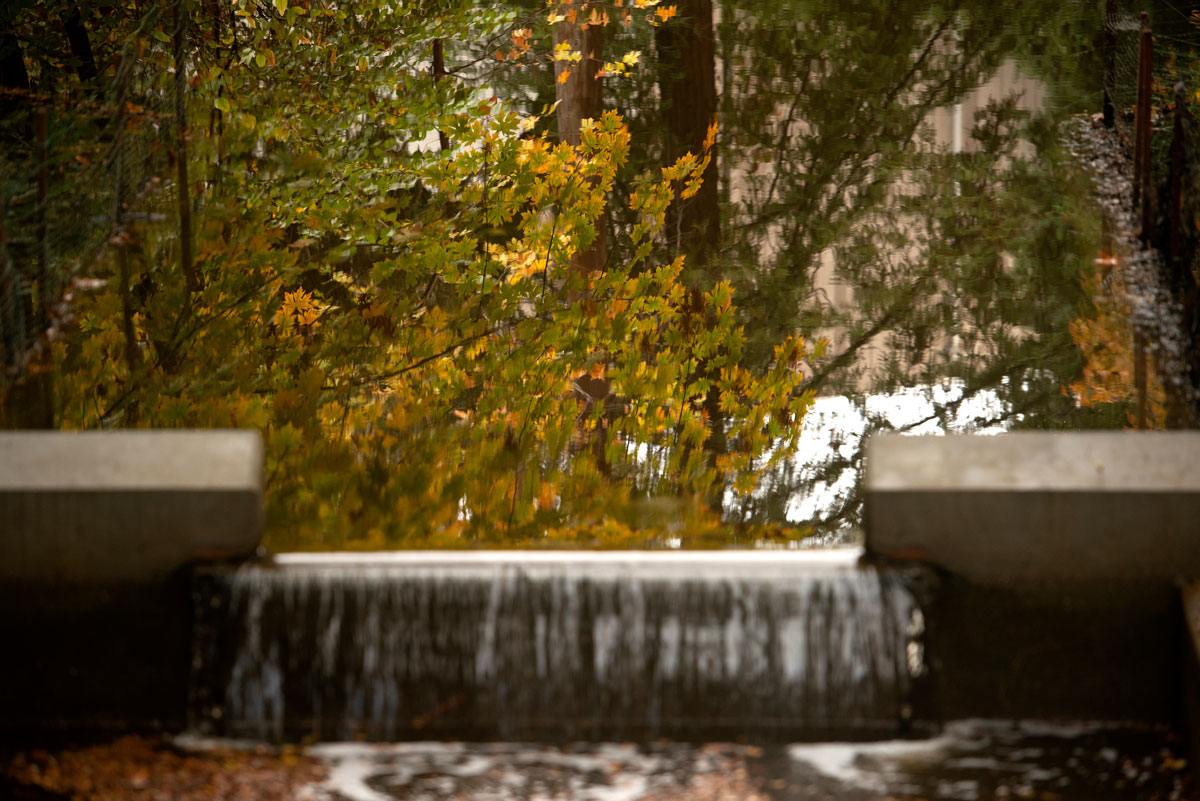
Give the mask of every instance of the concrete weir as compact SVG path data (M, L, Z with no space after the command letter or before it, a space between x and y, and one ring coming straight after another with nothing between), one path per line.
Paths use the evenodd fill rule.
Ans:
M960 717L1182 722L1188 707L1200 723L1200 663L1185 626L1179 582L1200 579L1200 434L1023 433L989 437L878 437L867 449L866 552L484 552L254 556L262 523L261 448L257 435L243 432L0 433L0 642L11 657L0 661L0 735L26 737L35 730L182 729L267 740L460 738L607 739L746 737L767 740L894 736ZM1188 617L1200 622L1200 590L1188 585Z
M825 552L422 552L362 554L285 554L261 564L205 572L197 642L195 725L210 733L270 740L484 738L552 740L752 737L762 739L874 738L910 731L925 667L919 657L920 612L903 573L858 566L858 549Z
M929 609L928 657L937 675L937 705L943 717L1071 718L1181 722L1184 667L1188 651L1179 599L1179 581L1200 576L1200 433L1068 432L1024 432L993 436L910 437L887 435L873 438L867 453L865 520L869 555L880 562L929 564L943 575Z

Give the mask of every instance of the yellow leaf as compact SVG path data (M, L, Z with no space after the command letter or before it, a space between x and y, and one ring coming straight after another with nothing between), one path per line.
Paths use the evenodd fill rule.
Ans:
M639 62L641 51L631 51L622 57L622 61L626 64L630 66L637 64Z

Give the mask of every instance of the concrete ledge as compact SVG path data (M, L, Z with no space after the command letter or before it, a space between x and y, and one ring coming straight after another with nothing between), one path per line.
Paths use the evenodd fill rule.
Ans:
M1046 581L1138 580L1172 581L1180 577L1200 577L1200 432L1020 432L993 436L916 437L892 435L874 436L868 446L865 485L865 522L868 553L886 558L923 560L972 581L995 584Z
M252 554L260 541L262 523L262 444L256 431L0 432L0 520L5 531L0 539L0 581L31 585L49 583L100 584L159 581L192 561L231 558Z

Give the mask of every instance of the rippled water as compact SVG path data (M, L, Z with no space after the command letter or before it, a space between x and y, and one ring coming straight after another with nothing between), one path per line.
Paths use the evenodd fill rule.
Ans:
M309 751L329 765L331 772L328 780L309 788L311 801L423 801L432 799L598 801L715 801L719 799L774 801L880 801L884 799L964 801L995 799L1050 801L1113 801L1186 799L1189 788L1177 744L1163 732L1114 729L1099 725L1056 726L975 721L955 722L938 739L857 744L833 743L768 747L729 744L683 745L580 744L558 747L517 744L414 743L394 745L330 744Z

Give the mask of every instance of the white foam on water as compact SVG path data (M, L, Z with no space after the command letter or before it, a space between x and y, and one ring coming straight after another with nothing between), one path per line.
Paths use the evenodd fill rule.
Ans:
M862 764L865 758L876 762L902 758L909 762L918 761L931 763L942 759L948 746L953 742L953 738L945 736L927 740L895 740L872 743L844 743L838 742L793 744L786 747L789 758L806 763L823 775L846 785L873 792L887 792L886 779L876 770L869 770Z
M461 743L421 742L398 744L331 743L310 747L307 753L328 763L331 773L324 781L305 787L304 796L311 801L393 801L397 797L428 797L410 786L418 777L428 785L437 785L439 794L468 793L478 801L495 801L520 798L526 801L544 796L531 790L529 772L538 768L557 770L567 796L578 801L639 801L658 785L675 784L670 761L659 754L647 753L627 744L594 744L581 751L566 751L552 747L511 743L465 745ZM706 756L695 750L681 753L696 773L712 769ZM473 787L469 780L487 775L484 786ZM387 795L386 788L395 788L397 796Z
M937 786L937 798L957 799L961 801L976 801L979 797L979 783L973 780L961 780L957 781L942 781Z
M1060 779L1062 772L1039 763L1045 749L1027 746L1011 750L997 749L1004 742L1012 744L1030 738L1077 739L1097 732L1122 728L1120 723L1097 721L1016 721L968 719L950 722L939 737L923 741L895 740L872 743L822 743L789 745L786 750L791 759L805 763L822 775L846 786L886 795L904 775L931 769L973 770L1011 774L1028 785ZM945 780L938 785L936 797L972 801L979 797L979 784L971 779Z
M1007 722L978 720L968 720L961 723L979 729L993 728L1014 731L1026 736L1049 737L1072 739L1100 731L1121 728L1126 724L1109 721L1026 721Z
M347 799L347 801L393 801L389 797L369 787L366 782L377 771L378 765L373 760L349 758L344 758L333 762L328 777L323 784L337 793L337 797ZM320 799L319 786L313 789Z

